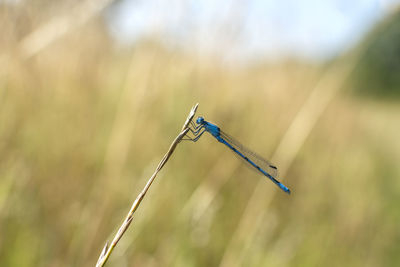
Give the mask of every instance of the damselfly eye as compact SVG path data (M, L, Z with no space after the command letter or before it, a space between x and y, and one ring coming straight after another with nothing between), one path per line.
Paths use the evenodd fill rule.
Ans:
M202 124L204 122L204 118L202 117L198 117L196 121L197 124Z

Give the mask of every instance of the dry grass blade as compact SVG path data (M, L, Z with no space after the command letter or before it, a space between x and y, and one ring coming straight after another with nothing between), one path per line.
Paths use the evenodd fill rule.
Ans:
M272 162L279 162L281 177L285 176L300 149L316 124L318 120L338 91L342 88L345 81L354 69L359 58L363 51L359 51L357 55L349 62L340 60L328 71L321 78L314 88L310 95L296 115L287 131L283 137L272 157ZM251 244L257 233L258 227L254 225L254 218L258 219L263 217L265 212L265 208L272 199L275 191L271 191L267 194L260 188L264 188L260 185L255 187L254 191L248 201L244 212L235 231L232 236L231 240L225 251L220 264L221 267L230 266L240 266L246 252L246 248ZM265 181L260 180L260 184Z
M188 128L190 122L193 118L196 112L198 107L198 103L194 106L193 106L182 128L182 131Z
M128 228L133 219L133 216L147 192L151 185L155 179L158 173L163 167L166 163L174 151L176 147L189 130L188 126L195 114L198 106L197 103L191 110L188 116L186 121L183 126L182 130L172 143L169 149L160 162L157 167L155 171L148 181L144 188L134 201L125 219L114 238L109 246L108 241L102 251L97 262L96 267L104 266L111 254L114 248L122 237Z
M82 3L70 12L67 14L61 16L57 16L38 28L32 32L21 41L20 46L21 51L24 58L29 58L35 55L59 38L63 36L63 35L84 24L91 18L98 14L113 2L113 0L89 0Z

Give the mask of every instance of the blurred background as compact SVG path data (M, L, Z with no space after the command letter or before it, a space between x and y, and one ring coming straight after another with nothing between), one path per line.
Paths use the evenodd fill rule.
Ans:
M191 107L199 101L198 112L277 165L280 172L279 178L294 192L289 197L269 181L251 171L226 148L205 134L197 143L182 142L156 180L136 213L132 224L112 254L107 266L400 266L400 210L397 204L400 199L400 18L399 1L390 0L268 1L172 1L86 0L82 1L0 0L0 266L94 266L105 242L113 237L137 195L180 130Z

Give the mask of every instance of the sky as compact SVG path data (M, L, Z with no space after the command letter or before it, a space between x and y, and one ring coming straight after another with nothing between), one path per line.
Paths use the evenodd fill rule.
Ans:
M122 0L112 7L107 15L108 26L113 36L122 44L131 44L145 37L155 36L168 45L181 47L195 52L219 55L223 54L232 57L248 59L263 57L274 58L284 56L292 56L311 59L324 59L332 57L338 54L357 43L373 26L400 4L400 0L259 0L236 0L232 1L192 0L183 1L179 0Z

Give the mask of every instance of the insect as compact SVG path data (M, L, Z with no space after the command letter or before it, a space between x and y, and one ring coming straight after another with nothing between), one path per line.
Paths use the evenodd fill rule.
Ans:
M194 138L189 137L184 140L189 140L195 142L202 136L204 132L208 132L220 142L227 146L229 148L241 158L245 160L251 167L256 169L260 173L267 177L286 193L291 194L289 188L284 185L275 178L277 175L277 167L273 165L268 161L249 149L244 146L229 135L224 132L216 125L207 121L202 117L197 117L196 124L191 121L193 129L189 128L193 134Z

